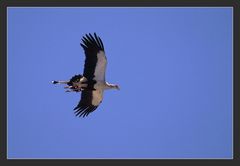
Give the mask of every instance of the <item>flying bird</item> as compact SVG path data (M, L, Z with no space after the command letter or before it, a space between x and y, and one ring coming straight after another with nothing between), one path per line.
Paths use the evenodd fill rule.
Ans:
M76 116L83 117L88 116L92 112L97 109L97 108L103 100L103 96L104 90L111 89L115 89L119 90L119 86L115 84L111 84L105 81L105 74L107 62L107 59L105 54L103 42L102 42L101 38L94 33L94 36L89 33L82 37L82 42L80 44L84 51L85 55L85 62L83 71L83 75L79 74L74 76L69 80L65 81L52 81L53 84L66 84L65 89L67 89L66 92L81 92L81 98L77 106L74 108Z

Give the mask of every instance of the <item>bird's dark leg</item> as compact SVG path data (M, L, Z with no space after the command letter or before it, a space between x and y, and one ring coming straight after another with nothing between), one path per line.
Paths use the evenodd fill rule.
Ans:
M65 86L64 89L72 89L74 87L72 86Z
M66 86L63 88L67 89L71 89L70 90L66 90L66 92L75 92L73 91L78 92L79 92L83 90L82 87L74 86Z
M79 92L83 90L81 89L74 88L76 89L72 88L65 91L66 92Z
M69 90L64 91L66 92L80 92L82 90L76 90L73 89Z

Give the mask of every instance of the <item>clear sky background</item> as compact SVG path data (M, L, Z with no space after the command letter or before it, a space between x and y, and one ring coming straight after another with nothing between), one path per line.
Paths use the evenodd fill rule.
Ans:
M232 53L232 8L8 8L8 152L8 158L232 158ZM106 76L108 82L120 84L121 90L105 91L103 101L96 111L92 113L86 118L75 117L73 109L78 103L80 98L80 93L65 93L64 87L51 84L52 80L66 80L83 71L84 57L83 50L80 46L80 40L85 33L93 33L97 33L103 40L108 61Z

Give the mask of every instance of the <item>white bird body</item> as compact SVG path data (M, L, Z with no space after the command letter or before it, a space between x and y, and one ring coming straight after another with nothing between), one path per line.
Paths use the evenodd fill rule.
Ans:
M103 91L105 90L101 89L96 89L96 90L92 92L94 97L93 96L92 104L92 105L97 106L102 102L103 96Z
M82 116L84 117L95 110L103 100L103 96L104 90L111 89L119 89L118 85L109 83L105 81L105 75L107 63L107 59L105 53L103 44L101 39L94 32L94 37L90 34L82 38L83 43L79 44L83 47L86 57L84 67L83 75L76 75L71 78L70 81L54 81L51 83L58 84L68 84L65 88L69 89L65 92L82 92L80 101L74 109L77 116Z
M73 82L73 84L72 87L73 85L76 89L83 90L81 89L88 87L86 86L88 85L83 83L88 81L87 80L85 77L82 77L79 82ZM68 88L67 86L66 88Z

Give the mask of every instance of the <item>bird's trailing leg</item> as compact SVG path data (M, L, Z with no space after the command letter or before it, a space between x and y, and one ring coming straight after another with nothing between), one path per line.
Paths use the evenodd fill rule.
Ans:
M65 86L64 89L72 89L74 87L72 86Z
M79 92L83 90L83 89L76 86L65 86L64 89L69 89L64 92Z
M67 90L64 92L73 92L75 90Z
M68 90L65 91L67 92L79 92L84 90L88 91L97 90L94 88L94 84L97 82L94 80L88 81L86 78L80 75L77 75L73 77L69 80L71 81L57 81L55 80L51 82L54 84L66 84L68 85L63 88Z
M68 90L64 91L66 92L80 92L82 90L76 89L70 89Z

